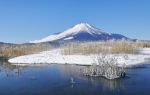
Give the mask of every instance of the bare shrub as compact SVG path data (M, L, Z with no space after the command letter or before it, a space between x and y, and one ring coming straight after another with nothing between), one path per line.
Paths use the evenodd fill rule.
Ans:
M98 64L94 63L93 62L92 66L86 67L83 72L83 74L87 76L98 77L104 77L108 79L114 79L122 77L125 77L125 68L124 70L125 65L121 67L118 67L118 61L116 57L115 56L109 57L105 55L100 55L96 58L98 59L96 60Z

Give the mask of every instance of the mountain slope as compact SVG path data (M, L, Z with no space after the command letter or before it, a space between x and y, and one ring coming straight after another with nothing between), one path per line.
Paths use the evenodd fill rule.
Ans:
M78 24L71 28L63 32L51 35L47 37L40 40L31 41L30 43L37 43L46 42L61 41L90 41L105 40L110 40L114 39L115 40L128 39L128 38L122 35L118 34L108 33L104 32L101 30L97 28L86 23L82 23Z

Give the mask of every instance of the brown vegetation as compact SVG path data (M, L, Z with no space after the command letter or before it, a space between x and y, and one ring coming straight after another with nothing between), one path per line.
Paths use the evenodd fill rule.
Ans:
M133 42L131 41L126 41L122 40L124 41L115 41L97 42L81 42L83 43L75 42L63 44L63 45L59 47L62 48L62 54L70 55L71 54L85 54L83 55L91 54L108 53L131 53L129 54L137 53L140 47L141 48L150 48L150 42L140 41ZM29 44L17 45L13 45L9 44L11 45L0 45L0 57L14 57L29 54L31 54L47 50L54 48L49 44L33 44L27 45Z
M63 46L62 53L63 54L69 55L72 54L84 54L84 55L88 54L92 54L107 53L117 53L115 54L122 53L128 53L130 54L137 53L139 49L140 48L145 46L145 44L143 43L140 44L139 42L126 41L122 40L124 41L115 41L99 42L93 42L77 43L71 43Z
M12 45L6 46L8 45L4 46L0 46L0 57L14 57L23 55L30 54L42 51L47 50L53 47L49 46L51 45L44 45L38 44L34 44L32 45Z

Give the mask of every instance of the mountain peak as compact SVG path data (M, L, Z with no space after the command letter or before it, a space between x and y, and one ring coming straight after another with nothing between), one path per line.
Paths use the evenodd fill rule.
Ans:
M74 33L85 32L92 34L94 33L95 34L99 34L104 33L106 32L102 32L102 30L90 25L91 24L85 23L81 23L77 24L73 27L65 31L65 32L72 33L70 32Z
M80 24L76 24L75 27L79 27L84 28L91 26L87 23L78 23Z
M73 27L69 29L71 29L77 31L84 31L88 30L91 26L87 23L81 23L77 24Z

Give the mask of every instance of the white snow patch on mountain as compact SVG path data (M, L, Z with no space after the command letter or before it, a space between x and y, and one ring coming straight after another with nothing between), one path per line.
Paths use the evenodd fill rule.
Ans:
M74 38L75 37L68 37L63 40L70 40Z

